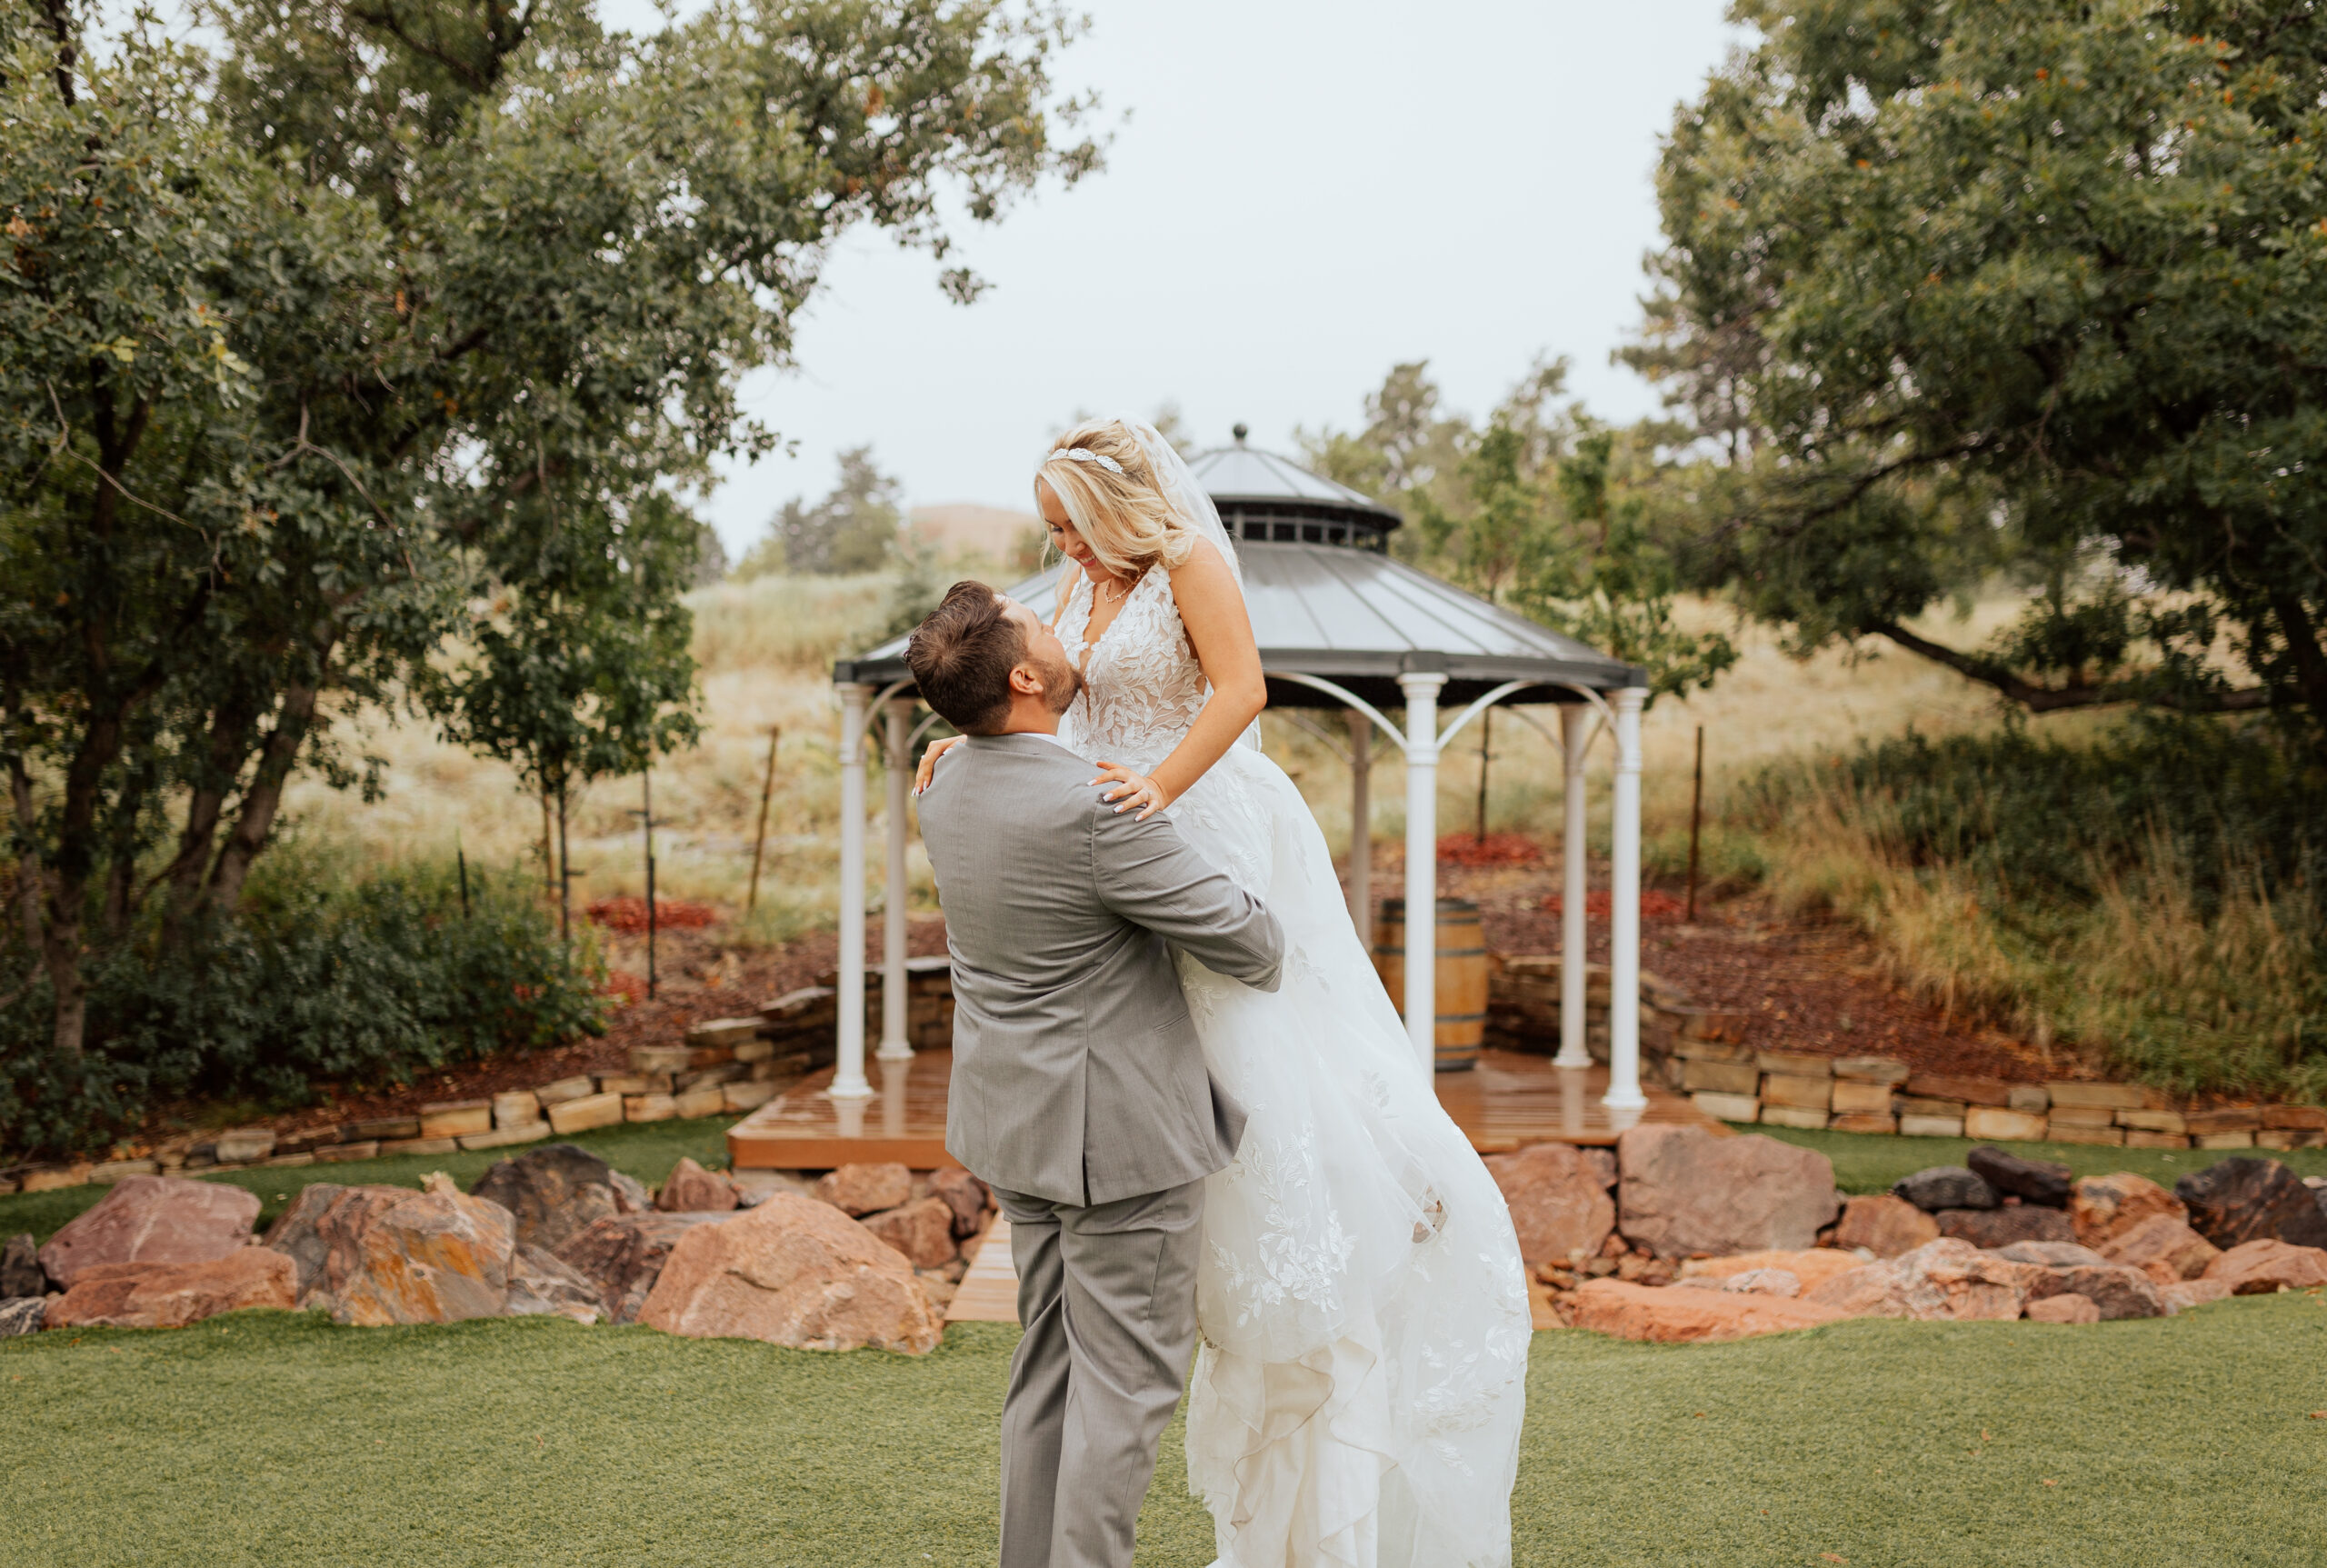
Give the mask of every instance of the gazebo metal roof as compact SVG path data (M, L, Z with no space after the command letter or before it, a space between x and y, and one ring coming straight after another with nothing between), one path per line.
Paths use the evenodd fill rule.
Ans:
M1389 556L1383 545L1398 514L1354 491L1311 473L1282 456L1244 446L1240 425L1237 444L1200 454L1190 464L1237 540L1247 603L1265 670L1273 677L1304 675L1329 679L1383 710L1402 700L1395 678L1403 672L1445 673L1444 702L1462 705L1510 681L1530 683L1505 699L1514 703L1579 701L1571 685L1603 693L1645 684L1641 671ZM834 666L834 680L885 686L910 677L904 658L906 638L899 637ZM1004 590L1047 619L1062 566L1054 566ZM1293 680L1271 679L1270 704L1283 707L1337 707L1339 702Z

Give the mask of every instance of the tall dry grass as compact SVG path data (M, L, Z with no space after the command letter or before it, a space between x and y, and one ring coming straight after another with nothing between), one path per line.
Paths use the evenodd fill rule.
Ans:
M748 929L772 938L831 922L836 905L838 712L827 674L833 658L878 641L890 617L897 578L886 573L844 577L770 576L690 594L704 697L704 735L696 748L658 763L653 773L660 890L668 895L743 904L771 728L782 729L758 917ZM1891 733L1911 723L1939 731L1983 723L1989 704L1957 677L1922 662L1869 648L1793 662L1759 628L1732 628L1744 656L1712 692L1654 704L1644 722L1644 805L1650 864L1677 866L1684 854L1693 725L1707 726L1709 865L1739 879L1756 874L1757 841L1720 827L1718 804L1732 784L1773 757ZM353 748L385 760L384 794L372 804L308 777L293 787L288 806L307 834L347 841L378 862L451 855L456 844L477 861L541 867L542 809L507 767L444 742L427 724L371 710L347 718ZM568 804L576 902L644 890L639 779L600 780ZM1488 814L1493 828L1556 834L1563 787L1556 746L1508 713L1493 724ZM1303 786L1337 854L1347 852L1349 768L1327 747L1274 714L1263 721L1267 746ZM1450 746L1440 769L1439 824L1453 832L1474 820L1481 727L1475 723ZM1403 834L1403 773L1394 751L1376 744L1372 834L1391 842ZM1612 744L1603 734L1594 745L1589 782L1598 855L1605 854ZM912 874L916 907L932 907L928 874L915 845ZM868 783L877 844L884 780L876 755ZM1723 612L1700 604L1690 613L1710 620Z
M2311 887L2266 875L2252 851L2231 848L2229 864L2202 876L2186 841L2153 820L2121 854L2086 856L2087 895L1964 859L1935 860L1918 850L1895 799L1856 785L1841 770L1794 767L1753 831L1766 840L1765 885L1783 909L1842 917L1875 936L1887 969L1904 988L1953 1014L2010 1028L2044 1053L2094 1062L2173 1090L2262 1092L2327 1100L2327 925Z
M658 762L652 774L659 894L744 906L772 734L780 731L758 906L738 936L772 942L831 922L835 904L838 812L837 705L831 694L829 662L845 651L875 642L889 615L895 577L884 574L845 577L773 577L707 588L689 596L696 615L694 650L702 668L704 733L694 748ZM347 720L354 748L385 759L384 794L371 804L309 777L294 786L286 804L300 831L309 837L350 843L375 863L451 857L456 846L479 864L543 869L543 807L508 766L446 743L426 724L372 710ZM644 839L634 814L644 802L641 778L597 780L569 801L568 832L575 904L644 890ZM920 902L930 900L929 877L916 850L914 882ZM877 807L883 784L876 763L871 790Z

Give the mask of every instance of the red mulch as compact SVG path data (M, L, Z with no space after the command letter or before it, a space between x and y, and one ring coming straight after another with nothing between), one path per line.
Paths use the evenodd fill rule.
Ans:
M1533 865L1543 860L1543 847L1530 836L1511 833L1490 833L1482 837L1470 832L1441 835L1437 847L1441 865L1468 868Z
M1639 901L1640 914L1643 921L1681 920L1687 911L1683 899L1652 887L1642 889ZM1586 918L1610 918L1613 911L1613 895L1608 890L1591 890L1585 894ZM1563 897L1553 893L1542 901L1541 909L1555 916L1563 913Z
M644 898L634 895L624 895L593 901L584 910L590 921L625 934L642 935L647 931L648 911ZM720 920L720 912L709 904L659 898L654 901L654 914L657 929L664 931L708 927Z

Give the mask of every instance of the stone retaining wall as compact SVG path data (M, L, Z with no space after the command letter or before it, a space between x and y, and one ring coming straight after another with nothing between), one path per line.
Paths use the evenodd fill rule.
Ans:
M262 1167L298 1167L406 1154L431 1155L514 1146L609 1125L748 1113L762 1106L798 1078L835 1060L836 991L822 984L777 997L756 1014L694 1024L684 1045L634 1047L625 1071L571 1076L494 1096L424 1104L415 1114L279 1130L259 1126L170 1139L141 1157L0 1168L0 1194L115 1182L133 1175L204 1174ZM944 1048L951 1040L953 1002L947 961L941 957L911 962L909 1036L919 1049ZM867 1040L877 1039L881 1022L878 984L868 998Z
M1867 1134L2161 1148L2287 1150L2327 1145L2327 1107L2276 1105L2202 1110L2180 1109L2161 1091L2139 1085L2070 1081L2032 1084L1915 1073L1904 1060L1877 1055L1834 1058L1814 1054L1755 1049L1745 1043L1749 1014L1696 1005L1673 984L1643 971L1640 1028L1643 1079L1687 1094L1698 1107L1723 1122ZM1559 1044L1562 962L1555 955L1497 955L1491 961L1488 1044L1538 1054L1556 1052ZM1608 1061L1610 975L1604 964L1586 969L1586 1043L1594 1062Z

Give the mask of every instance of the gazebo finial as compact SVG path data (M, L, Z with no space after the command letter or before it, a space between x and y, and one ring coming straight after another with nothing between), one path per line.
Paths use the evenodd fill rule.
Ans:
M1239 421L1232 428L1232 433L1235 444L1239 447L1244 446L1249 434L1248 424Z

